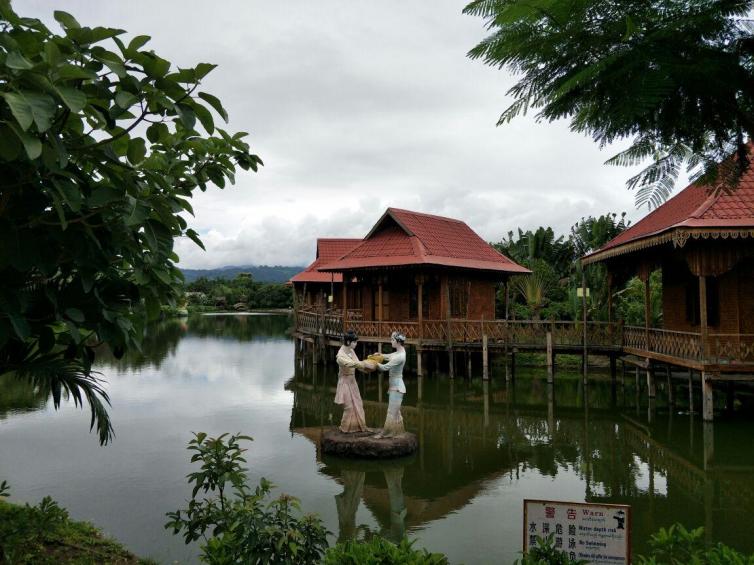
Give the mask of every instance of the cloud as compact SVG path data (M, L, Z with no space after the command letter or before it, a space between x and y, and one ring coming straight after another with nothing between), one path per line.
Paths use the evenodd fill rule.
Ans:
M461 218L488 240L498 240L510 230L550 225L563 234L584 215L626 210L636 219L632 195L623 187L632 170L606 167L603 162L619 148L599 149L590 139L570 131L567 123L538 123L530 116L496 128L497 117L512 100L504 94L516 79L508 73L469 59L465 55L486 33L481 19L461 15L464 3L450 0L423 3L319 0L281 2L243 1L216 3L134 0L129 3L69 1L65 7L85 25L109 25L152 36L152 48L181 67L204 61L220 64L202 86L222 99L231 116L230 130L250 131L249 142L266 163L258 174L239 172L236 187L196 194L193 204L197 216L189 221L202 235L208 251L204 253L189 241L177 242L182 267L215 267L230 264L306 264L314 258L316 236L363 236L388 205ZM32 0L16 7L24 15L39 16L55 28L52 12L60 4L51 0Z

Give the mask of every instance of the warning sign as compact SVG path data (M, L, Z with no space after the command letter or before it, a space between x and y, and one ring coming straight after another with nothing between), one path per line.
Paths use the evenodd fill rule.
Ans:
M585 560L591 564L602 565L630 564L630 505L609 505L524 499L524 524L523 547L525 552L535 546L537 537L546 538L552 534L555 548L566 552L571 559Z

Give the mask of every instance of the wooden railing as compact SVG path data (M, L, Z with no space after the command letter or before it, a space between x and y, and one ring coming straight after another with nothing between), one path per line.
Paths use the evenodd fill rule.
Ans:
M623 330L623 348L651 354L655 354L673 358L695 361L703 361L702 338L700 333L678 331L654 328L647 329L643 327L633 326L626 326Z
M719 365L740 364L754 365L754 334L709 334L709 352L710 360Z
M407 321L370 321L360 319L349 310L344 328L342 310L312 311L300 309L296 316L296 330L301 333L339 339L345 330L353 330L364 339L387 339L394 330L403 333L409 341L440 344L480 344L485 335L490 344L507 344L513 347L542 349L546 347L548 333L552 334L553 346L563 348L580 348L584 342L584 322L529 320L469 320L461 319L439 320ZM706 357L700 333L641 327L602 322L587 322L586 331L587 348L607 348L622 349L628 353L665 360L675 359L702 364L754 366L754 334L709 334L706 346Z

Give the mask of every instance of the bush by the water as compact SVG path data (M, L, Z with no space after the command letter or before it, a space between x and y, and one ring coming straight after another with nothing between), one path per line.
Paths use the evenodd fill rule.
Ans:
M302 515L298 500L284 494L270 502L271 483L263 479L252 492L247 485L244 452L240 441L253 441L249 436L224 434L214 439L203 433L197 433L188 445L192 463L200 463L200 470L188 475L188 482L193 485L192 496L186 509L168 513L170 520L165 526L177 534L182 532L187 544L204 538L200 557L204 562L219 565L242 563L294 563L304 565L319 563L327 548L327 532L318 516L312 514Z
M370 565L393 564L418 565L447 565L450 561L441 553L431 553L424 549L413 549L413 543L405 539L396 545L380 537L374 537L370 540L363 542L351 540L339 544L327 551L324 561L324 565Z
M72 521L69 517L68 512L49 497L45 497L38 505L18 505L0 501L0 564L17 565L54 565L62 563L80 565L93 565L102 563L132 565L148 565L154 562L136 557L117 542L102 535L100 531L88 523ZM8 497L8 485L4 480L0 485L0 497Z

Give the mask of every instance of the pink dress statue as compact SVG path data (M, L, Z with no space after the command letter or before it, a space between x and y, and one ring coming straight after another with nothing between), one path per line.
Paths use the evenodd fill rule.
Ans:
M340 426L341 431L347 433L368 431L366 424L362 400L355 376L355 369L363 369L363 364L358 358L352 347L348 345L342 345L337 354L336 361L339 367L339 376L334 403L343 405L344 410Z

